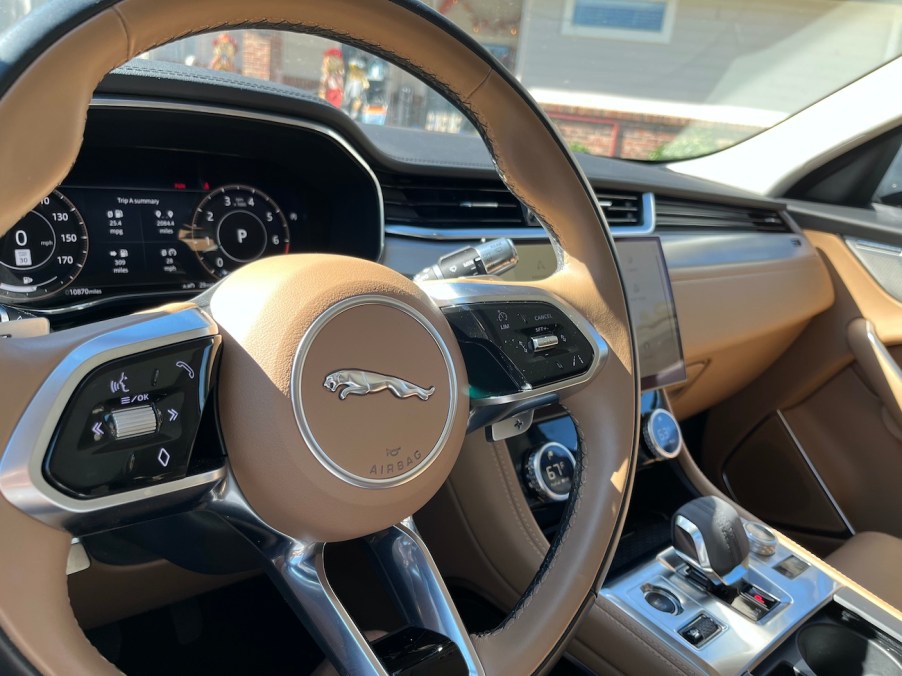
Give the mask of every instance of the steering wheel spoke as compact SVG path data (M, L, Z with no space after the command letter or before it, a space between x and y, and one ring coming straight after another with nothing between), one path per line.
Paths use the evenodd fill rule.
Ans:
M245 499L231 474L212 494L212 500L204 507L224 518L256 547L265 562L264 567L286 600L311 633L335 668L341 673L381 675L394 672L399 662L424 645L405 646L407 636L380 646L378 641L371 644L338 596L327 576L325 564L326 543L288 536L273 529L259 517ZM470 674L484 674L483 669L455 606L427 547L419 535L411 517L395 525L361 539L369 548L378 573L412 635L421 629L436 633L437 657L445 661L450 644L454 644L462 664Z

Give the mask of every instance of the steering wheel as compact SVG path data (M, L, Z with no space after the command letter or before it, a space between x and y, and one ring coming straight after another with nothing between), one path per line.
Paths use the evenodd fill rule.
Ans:
M509 284L493 279L418 284L376 263L331 255L285 255L248 264L194 301L36 337L0 339L0 448L4 449L0 469L0 623L6 664L47 673L92 674L116 672L84 638L67 600L66 560L72 538L192 509L210 513L248 539L287 600L340 672L386 674L385 667L330 586L323 569L324 542L365 538L406 621L450 638L471 673L530 673L548 669L599 590L623 522L635 466L639 406L635 348L614 246L589 184L551 124L515 79L464 33L416 0L68 0L41 6L0 41L0 235L63 179L78 153L92 91L108 71L156 45L212 29L259 27L309 32L356 45L412 71L464 110L482 134L508 187L546 223L560 263L552 277L532 284ZM564 523L532 585L499 629L470 637L411 518L447 480L468 429L553 398L571 413L579 431L581 454ZM168 425L157 389L164 387L197 414L212 390L225 455L197 468L188 461L195 429L187 414L169 449L132 452L126 464L136 480L120 485L91 483L62 445L68 424L84 425L79 411L102 411L95 441L131 430L149 410ZM491 324L499 336L531 312L549 319L583 351L549 375L523 368L520 381L501 393L476 393L477 373L461 352L461 327Z

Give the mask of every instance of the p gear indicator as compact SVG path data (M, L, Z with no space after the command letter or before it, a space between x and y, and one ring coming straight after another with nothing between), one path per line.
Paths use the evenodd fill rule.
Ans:
M196 209L189 230L180 234L181 238L194 252L205 269L214 277L222 278L242 265L265 256L287 252L289 245L289 231L287 221L283 213L271 198L257 189L248 186L233 184L214 189L200 203Z

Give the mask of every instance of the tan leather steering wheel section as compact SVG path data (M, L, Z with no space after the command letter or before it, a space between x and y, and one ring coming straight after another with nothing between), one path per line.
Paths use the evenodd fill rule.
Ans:
M192 0L108 0L89 4L34 57L0 96L0 129L8 130L0 147L0 234L64 178L79 150L86 112L95 85L108 71L145 50L184 35L222 27L271 26L318 33L363 46L424 77L470 113L484 137L508 186L548 224L561 252L561 270L540 285L565 300L590 321L608 344L609 357L596 377L563 401L580 424L582 453L567 521L535 581L511 616L496 631L473 638L486 673L530 673L546 669L555 650L560 650L582 612L588 608L612 557L632 485L638 425L638 382L634 367L635 355L624 296L612 245L589 185L549 123L513 80L467 46L465 36L414 0ZM6 571L23 571L0 578L0 624L20 652L44 673L102 673L111 670L79 632L65 598L65 534L28 520L0 501L0 519L15 527L16 538L5 538L0 554ZM422 296L390 274L357 287L368 292L379 289L433 316ZM433 461L420 498L435 487L456 456L457 448ZM230 334L229 319L223 311L224 352L250 345ZM324 525L318 536L342 536L336 519ZM274 506L269 517L286 526L290 515ZM448 445L460 444L461 424L455 420ZM36 542L47 542L46 551L35 551L30 530ZM294 326L300 331L310 320L299 316ZM34 28L41 12L25 19ZM350 504L342 517L357 518ZM274 388L284 397L284 380ZM24 401L3 410L19 411ZM0 445L5 448L7 424Z
M417 285L389 269L368 261L328 255L278 256L245 266L228 277L212 296L210 311L223 333L226 345L220 371L219 399L221 427L233 471L245 496L266 523L291 537L316 541L337 541L360 537L389 527L415 512L432 497L449 475L464 440L468 410L466 369L453 334L440 311ZM332 372L337 368L364 365L377 374L392 374L422 388L423 400L411 389L412 397L341 395L350 386ZM309 433L302 435L292 407L292 387L302 399ZM452 368L447 367L438 343L420 322L437 328L440 342L448 348ZM309 340L305 369L292 369L297 353ZM325 317L329 320L311 340L311 325ZM349 308L330 317L328 310L343 303ZM265 434L258 425L247 422L265 420ZM373 446L386 450L374 457Z

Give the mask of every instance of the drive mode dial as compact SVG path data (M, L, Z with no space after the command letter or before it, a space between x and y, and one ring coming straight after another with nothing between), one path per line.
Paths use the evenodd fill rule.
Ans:
M642 424L643 438L647 448L655 458L662 460L669 460L675 458L681 450L683 443L679 424L673 415L667 409L659 408L654 410L644 418Z
M576 465L574 457L570 450L562 444L557 442L548 442L528 455L525 466L525 474L527 484L535 496L542 501L555 502L566 501L569 497Z
M265 256L289 252L289 231L286 218L274 201L266 194L255 188L242 185L234 184L219 187L211 191L197 206L189 230L181 237L195 253L202 264L211 275L219 279L245 264Z

